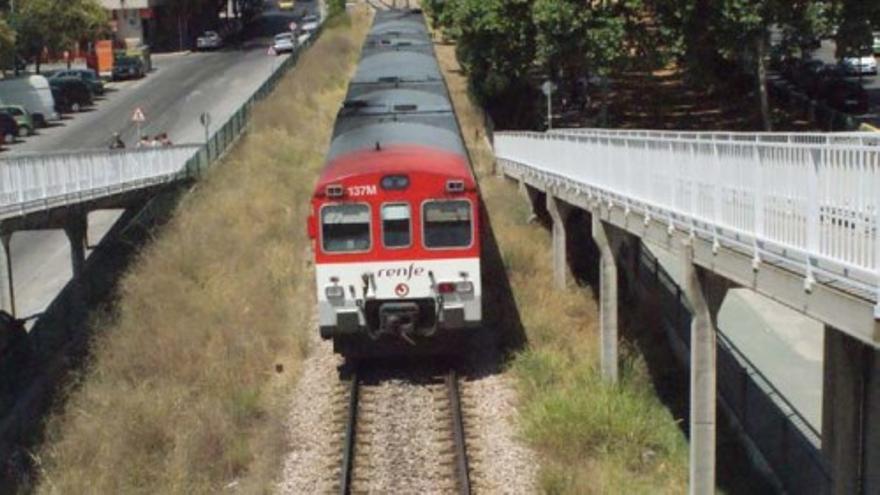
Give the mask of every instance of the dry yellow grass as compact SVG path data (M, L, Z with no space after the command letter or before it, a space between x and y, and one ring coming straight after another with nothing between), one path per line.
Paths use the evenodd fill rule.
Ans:
M253 493L270 492L284 449L284 416L287 391L295 379L306 348L313 304L305 227L311 185L322 162L332 125L369 22L367 13L334 19L314 46L302 56L296 69L279 83L273 94L255 109L252 128L235 150L182 200L172 220L124 278L113 315L105 317L93 348L92 362L62 410L50 420L46 442L39 455L43 470L38 493L57 493Z
M686 490L687 452L685 440L671 416L654 395L643 360L632 350L624 349L621 384L609 387L600 380L597 368L597 307L589 288L573 288L565 292L554 289L550 252L550 236L540 225L527 223L527 206L513 184L492 174L494 158L486 139L483 112L469 99L466 80L455 58L454 46L440 44L436 49L478 177L483 197L514 300L514 309L504 313L519 313L528 346L515 355L510 364L519 384L521 421L524 438L539 452L542 463L540 484L543 492L581 494L682 493Z

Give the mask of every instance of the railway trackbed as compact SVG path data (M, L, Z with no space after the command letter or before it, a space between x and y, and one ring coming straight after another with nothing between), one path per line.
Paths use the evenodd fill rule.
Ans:
M359 368L353 370L346 385L345 398L340 397L338 422L342 428L342 443L337 466L339 478L333 489L343 495L363 493L454 493L470 495L472 488L466 432L466 423L458 374L454 368L446 372L406 381L376 380L371 370Z

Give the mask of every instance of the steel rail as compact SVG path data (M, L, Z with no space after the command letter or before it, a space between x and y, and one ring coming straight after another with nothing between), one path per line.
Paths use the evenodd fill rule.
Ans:
M461 495L470 495L471 491L470 484L467 451L465 440L464 425L456 370L450 370L445 379L452 418L452 431L454 439L455 465L457 477L458 493Z
M353 467L356 445L357 414L359 399L359 374L357 369L352 371L351 380L348 413L343 451L342 467L340 477L340 495L349 495L351 490Z

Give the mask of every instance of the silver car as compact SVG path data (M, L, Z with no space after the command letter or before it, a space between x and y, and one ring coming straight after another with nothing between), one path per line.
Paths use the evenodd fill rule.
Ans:
M276 54L279 54L287 52L291 52L295 49L296 41L293 33L289 32L277 34L274 38L273 49Z
M878 74L878 66L875 58L873 54L865 54L859 57L846 57L841 60L841 65L847 74Z
M223 41L220 35L215 31L206 31L203 35L197 38L197 49L201 50L218 49L222 47Z

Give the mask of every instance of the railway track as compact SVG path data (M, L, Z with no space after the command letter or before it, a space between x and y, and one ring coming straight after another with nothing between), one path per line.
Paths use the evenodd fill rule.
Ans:
M405 390L389 396L382 396L375 383L367 383L368 371L362 368L353 370L348 383L338 485L338 493L344 495L402 489L397 486L383 486L374 479L382 469L378 464L387 459L411 459L411 451L430 452L431 459L418 465L424 472L407 474L430 481L431 486L462 495L470 495L472 489L458 373L452 369L441 375L435 375L409 390L420 392L427 390L431 397L433 422L420 423L417 428L428 429L433 440L427 445L410 445L418 435L401 435L401 443L382 441L377 431L398 428L394 422L409 414L405 407L407 396L412 395ZM401 462L391 462L401 470L414 469L412 465Z

